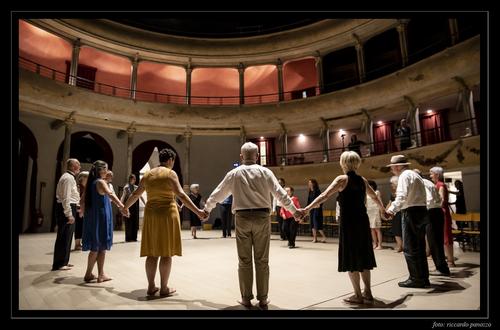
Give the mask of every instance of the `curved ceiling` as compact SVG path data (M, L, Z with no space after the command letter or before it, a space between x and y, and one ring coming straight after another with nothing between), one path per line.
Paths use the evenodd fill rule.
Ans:
M280 17L266 15L238 17L236 14L227 14L219 19L211 18L155 18L137 19L133 18L117 19L113 19L112 21L153 32L162 33L172 35L199 38L235 38L256 36L285 31L311 24L322 20L323 19Z

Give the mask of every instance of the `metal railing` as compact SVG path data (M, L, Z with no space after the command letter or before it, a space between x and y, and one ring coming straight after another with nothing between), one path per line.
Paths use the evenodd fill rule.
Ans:
M407 150L443 142L448 141L455 140L462 137L479 135L479 126L477 126L477 133L473 134L477 119L473 118L472 119L464 120L452 123L446 127L437 127L417 132L411 133L411 138L412 144ZM337 162L340 160L340 155L345 151L353 149L346 145L345 146L333 148L326 150L317 150L280 154L276 155L269 166L314 164L316 163ZM371 143L361 143L359 148L362 158L384 154L388 154L402 151L400 141L400 137L395 136L391 139L378 141Z

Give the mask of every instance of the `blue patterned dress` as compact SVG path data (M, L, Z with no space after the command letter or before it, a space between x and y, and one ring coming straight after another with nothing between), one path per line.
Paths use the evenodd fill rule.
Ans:
M110 250L113 239L113 222L111 202L108 195L100 195L97 190L97 186L98 178L91 183L91 206L85 208L83 223L82 250L87 251L89 250L94 252L106 250Z

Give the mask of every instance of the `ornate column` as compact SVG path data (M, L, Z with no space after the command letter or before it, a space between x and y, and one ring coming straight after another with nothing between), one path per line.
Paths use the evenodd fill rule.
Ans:
M279 101L283 101L284 100L284 96L283 77L283 65L281 59L278 59L277 64L278 81L278 85Z
M451 38L451 44L454 45L458 42L459 38L459 33L457 19L449 19L449 26Z
M409 21L410 20L399 20L399 24L396 28L399 36L400 49L402 58L402 66L405 67L408 63L408 54L407 33L407 25Z
M280 123L281 127L281 132L279 138L281 141L281 148L282 158L280 163L282 166L287 165L287 131L285 125L282 123Z
M128 177L132 172L132 157L133 151L132 146L133 148L133 142L134 134L136 133L136 129L134 128L135 122L133 122L129 127L127 130L127 179L128 182ZM138 177L137 180L139 179Z
M238 67L239 77L239 104L244 104L244 74L245 68L243 64L244 63L239 63Z
M323 150L323 162L329 162L329 158L330 140L330 129L328 123L325 119L321 117L322 125L322 127L320 131L320 137L322 138Z
M325 91L324 90L323 71L322 58L320 55L319 51L317 51L317 56L315 56L315 62L317 77L317 84L319 87L319 94L321 94Z
M191 104L191 80L192 68L190 63L189 62L186 68L186 104Z
M366 77L365 70L364 52L363 45L359 37L355 34L353 34L353 38L355 39L355 47L357 55L357 61L358 67L359 79L360 83L364 82Z
M369 144L371 154L374 150L374 145L373 140L374 142L373 135L373 121L370 115L366 109L361 109L361 111L364 115L364 117L362 127L368 139L367 143Z
M131 98L135 100L136 99L137 81L138 66L139 62L139 57L137 52L135 56L132 60L132 69L130 87L130 98Z
M241 125L240 130L240 144L243 145L246 141L246 131L243 125L242 127Z
M79 54L81 46L79 38L74 41L73 45L71 62L70 69L69 84L73 86L76 86L77 78L77 74L79 58Z
M472 134L476 135L478 131L477 130L477 123L476 123L474 110L472 96L473 96L471 90L462 77L457 76L452 78L460 85L460 90L459 95L461 108L463 111L466 119L470 121L470 123ZM472 102L472 107L471 105Z
M191 181L190 180L190 147L192 135L192 133L189 126L185 130L184 135L186 144L185 145L185 149L186 155L185 162L184 179L185 177L184 184L185 185L189 185Z
M75 122L73 116L75 112L72 112L69 117L64 120L65 132L64 144L63 148L62 167L61 166L62 174L66 169L66 163L67 161L70 157L70 153L71 137L72 127Z

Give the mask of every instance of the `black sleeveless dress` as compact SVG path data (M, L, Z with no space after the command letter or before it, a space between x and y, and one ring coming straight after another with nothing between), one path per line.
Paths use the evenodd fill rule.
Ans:
M348 181L347 185L343 191L339 193L340 216L339 233L339 250L338 255L339 261L338 268L338 272L371 270L376 267L376 263L373 248L370 226L365 204L366 192L366 186L362 177L352 171L346 173L348 177Z

